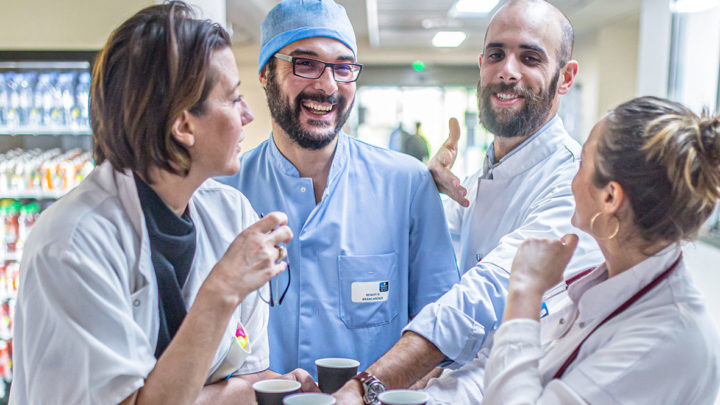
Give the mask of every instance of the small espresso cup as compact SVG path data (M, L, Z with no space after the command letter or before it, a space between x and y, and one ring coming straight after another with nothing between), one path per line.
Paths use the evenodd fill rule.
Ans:
M426 393L421 391L405 390L389 390L379 394L378 398L383 405L425 405L430 400L430 396Z
M298 381L282 379L268 379L254 383L252 386L255 392L256 400L259 405L283 405L283 398L289 395L299 393L301 385Z
M333 405L337 402L334 397L328 394L322 393L301 393L287 396L283 400L283 405Z
M318 383L320 390L325 393L332 393L338 390L356 374L360 363L356 360L343 358L323 358L315 361L317 369Z

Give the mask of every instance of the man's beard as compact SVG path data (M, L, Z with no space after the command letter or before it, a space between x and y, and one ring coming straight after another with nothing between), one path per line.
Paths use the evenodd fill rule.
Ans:
M337 94L328 96L321 93L312 93L302 92L296 96L293 104L291 105L289 99L283 95L275 77L275 69L271 69L268 74L266 93L268 104L272 117L294 142L304 149L319 150L331 143L336 137L348 118L353 104L348 109L346 97ZM336 122L334 126L324 120L308 120L308 124L316 128L321 127L330 128L325 132L316 134L303 128L299 118L301 111L301 100L311 100L321 103L329 103L336 104Z
M484 127L496 136L501 137L523 137L528 136L541 127L548 119L548 114L552 107L552 101L555 95L560 73L559 69L552 80L549 87L546 91L541 88L537 95L530 89L514 84L501 83L488 85L483 87L479 81L478 86L478 104L479 118ZM512 92L524 97L524 106L519 112L513 112L508 109L502 109L498 112L493 111L491 97L497 92Z

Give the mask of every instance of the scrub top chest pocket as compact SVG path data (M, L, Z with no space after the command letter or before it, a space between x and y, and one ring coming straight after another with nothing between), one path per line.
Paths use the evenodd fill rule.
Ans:
M397 254L393 252L379 255L339 255L338 260L340 291L340 317L348 328L362 328L382 325L388 323L399 314L399 293L405 288L399 285L397 274Z

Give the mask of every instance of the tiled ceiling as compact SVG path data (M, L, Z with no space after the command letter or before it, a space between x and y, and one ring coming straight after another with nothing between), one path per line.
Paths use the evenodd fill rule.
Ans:
M448 12L457 0L335 0L346 8L359 39L368 41L373 46L382 48L431 49L431 38L437 32L443 30L462 30L469 36L462 46L468 49L482 48L482 41L490 15L482 18L449 18ZM576 30L576 36L586 35L595 31L601 26L616 21L639 16L642 0L555 0L551 2L568 15ZM234 32L234 42L247 44L259 42L259 27L264 15L279 1L275 0L227 0L227 13Z

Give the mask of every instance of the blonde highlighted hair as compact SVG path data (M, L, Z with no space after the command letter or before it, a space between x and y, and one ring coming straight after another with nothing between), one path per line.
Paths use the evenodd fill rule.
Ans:
M611 181L617 181L624 189L632 209L634 222L642 238L648 242L690 240L695 238L700 228L712 212L720 196L720 116L711 116L706 112L700 117L679 103L655 97L639 97L622 104L611 111L607 117L607 130L598 143L595 171L593 180L596 186L602 187Z

